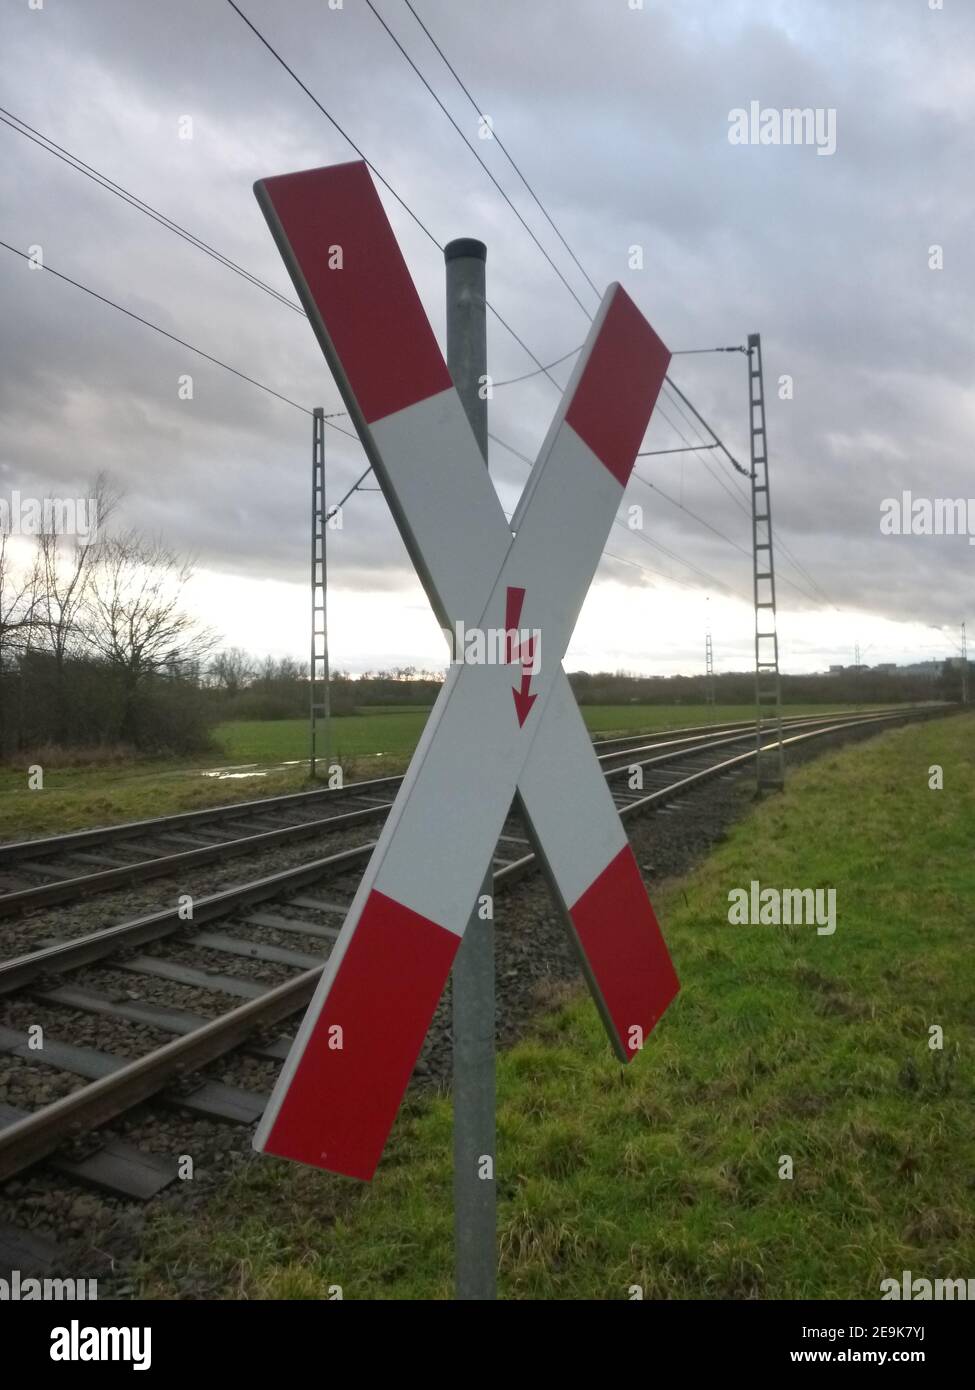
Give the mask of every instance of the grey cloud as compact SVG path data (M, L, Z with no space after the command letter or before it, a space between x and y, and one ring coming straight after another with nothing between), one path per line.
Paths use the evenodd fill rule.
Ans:
M629 12L624 0L471 0L463 5L427 0L420 8L599 285L619 277L676 347L731 343L761 329L768 373L774 508L780 535L840 606L953 624L968 597L972 552L966 545L880 537L879 501L902 487L945 497L972 493L966 422L970 373L972 108L961 78L971 70L975 17L959 5L940 13L893 3L693 3ZM0 262L5 324L0 457L5 485L52 490L108 467L125 487L127 514L218 570L304 582L310 419L2 252ZM225 4L76 0L34 12L9 6L3 20L6 105L291 297L291 288L251 195L252 180L267 173L355 156ZM587 322L362 4L242 2L248 13L442 240L468 233L488 240L490 297L544 362L582 342ZM341 407L305 322L6 128L0 126L2 236L20 247L40 241L51 264L307 406ZM727 142L727 111L754 98L767 105L836 105L838 153L822 159L811 148L735 148ZM396 589L410 569L381 497L354 497L334 549L341 581ZM728 358L675 358L673 375L740 456L746 456L744 359ZM634 482L652 537L741 592L750 589L748 559ZM746 547L749 525L693 455L641 460L640 470ZM492 429L531 457L557 398L541 377L497 392ZM442 265L437 250L384 193L435 328L443 317ZM379 6L473 139L473 116L404 7L386 0ZM331 432L327 446L331 497L346 489L364 465L358 444ZM695 575L614 527L611 550L695 585ZM490 141L475 143L555 255L558 245ZM491 367L498 379L527 371L533 364L497 323L490 325ZM525 476L525 467L496 447L491 462L507 496ZM662 418L652 425L648 448L681 443ZM556 258L587 305L596 301L564 254ZM626 583L647 582L638 569L607 561L607 572ZM795 376L795 400L778 402L773 390L780 373ZM927 270L927 246L945 244L945 271ZM193 373L194 401L177 401L176 378ZM646 246L646 270L627 269L631 243ZM177 141L176 120L193 115L195 140ZM709 463L734 487L728 467L712 452ZM783 583L782 602L806 602ZM806 583L781 557L782 575Z

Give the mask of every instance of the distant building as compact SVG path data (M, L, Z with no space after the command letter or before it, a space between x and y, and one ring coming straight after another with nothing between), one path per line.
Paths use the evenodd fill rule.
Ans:
M941 673L943 663L938 661L925 661L897 667L896 674L900 676L918 676L936 679Z

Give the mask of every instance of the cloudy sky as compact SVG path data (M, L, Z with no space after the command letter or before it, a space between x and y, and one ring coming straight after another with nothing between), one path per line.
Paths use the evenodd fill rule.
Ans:
M851 660L858 641L867 664L953 655L971 603L975 550L964 537L882 536L881 503L887 497L975 498L970 441L975 414L972 200L975 132L975 6L961 0L708 0L437 0L412 2L597 287L621 280L672 350L734 345L760 331L765 359L783 670L804 671ZM57 270L289 398L281 401L0 247L3 342L0 496L83 495L87 478L106 468L124 491L123 517L196 558L192 604L229 644L282 655L306 651L311 407L342 408L307 321L24 136L27 125L288 297L294 294L251 191L256 178L355 158L355 151L224 0L0 0L0 101L9 124L0 125L0 239ZM373 3L517 206L583 304L570 294L363 0L238 0L241 8L439 241L474 235L488 243L488 299L543 364L579 346L598 300L494 141L478 139L478 117L404 0ZM709 616L718 671L752 662L750 527L745 482L715 450L641 459L625 501L644 506L643 532L616 525L565 663L569 668L700 671ZM329 544L332 664L353 670L442 661L442 641L380 493L355 494ZM739 458L748 458L746 358L734 353L676 357L670 374ZM758 107L835 110L835 153L808 145L731 144L729 112ZM531 459L558 400L551 381L541 374L496 390L491 432ZM443 257L401 207L382 195L440 342L444 316ZM357 440L328 431L328 496L335 501L366 466ZM535 363L495 319L490 322L489 369L498 382L533 371ZM666 449L705 437L664 397L643 448ZM515 452L493 443L491 473L509 511L528 471ZM193 376L193 400L178 398L183 375ZM783 376L792 377L792 400L778 398ZM565 383L572 358L551 373Z

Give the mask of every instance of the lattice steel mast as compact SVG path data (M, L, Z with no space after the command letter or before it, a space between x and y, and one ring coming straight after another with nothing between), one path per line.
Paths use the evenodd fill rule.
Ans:
M319 407L313 410L312 524L311 539L311 621L310 683L310 742L309 775L315 778L317 761L324 762L327 772L330 754L330 688L327 633L327 589L324 455L324 409Z
M768 463L764 383L760 334L750 334L748 338L754 603L755 613L756 728L756 788L759 795L765 790L781 789L784 783L784 756L782 744L781 693L776 615L776 596Z

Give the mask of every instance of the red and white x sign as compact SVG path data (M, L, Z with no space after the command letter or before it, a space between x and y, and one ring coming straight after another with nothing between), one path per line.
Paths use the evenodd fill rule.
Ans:
M375 1169L514 797L518 795L544 867L580 950L585 973L617 1053L625 1061L636 1053L678 990L678 982L634 858L561 664L665 375L671 355L619 285L608 289L510 525L504 517L467 418L365 163L357 162L262 180L254 189L441 625L509 632L505 663L452 665L258 1130L255 1148L368 1180ZM540 634L540 651L512 629Z

